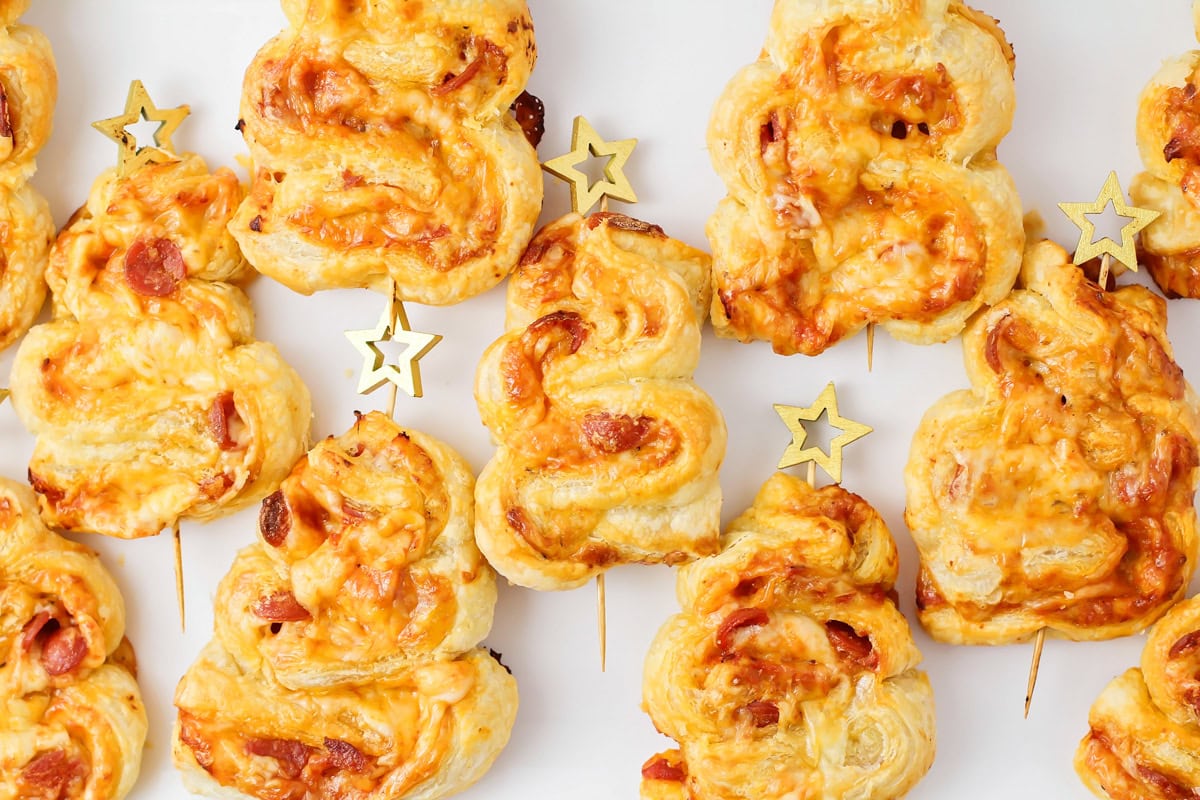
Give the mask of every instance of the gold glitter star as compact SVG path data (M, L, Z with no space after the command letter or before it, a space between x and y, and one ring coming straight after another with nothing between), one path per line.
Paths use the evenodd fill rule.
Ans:
M124 177L143 165L149 163L161 163L174 157L174 149L170 138L191 110L186 104L172 109L159 109L154 104L140 80L135 80L131 82L124 114L92 123L94 127L119 145L118 170L119 177ZM153 136L154 146L144 145L139 147L135 137L125 128L142 120L160 123Z
M841 481L844 447L873 431L870 426L844 418L839 414L835 386L831 381L821 393L815 403L807 408L775 404L774 408L793 435L793 439L777 465L780 470L813 460L837 483ZM827 414L828 423L842 432L830 441L830 453L823 452L818 446L803 447L808 434L802 423L806 421L815 422L823 414Z
M609 142L603 140L583 116L577 116L574 121L571 152L547 161L543 165L544 169L570 184L572 210L585 215L589 209L605 196L630 203L637 203L637 197L623 170L637 142L636 138ZM592 184L587 174L578 169L577 165L591 157L604 157L608 159L604 169L605 179Z
M6 389L0 389L0 405L10 396L10 391Z
M1059 208L1082 230L1073 260L1077 266L1103 254L1107 254L1135 273L1138 269L1134 236L1157 218L1160 212L1127 205L1115 171L1109 174L1096 200L1091 203L1059 203ZM1121 228L1121 245L1107 236L1095 241L1095 225L1086 215L1102 213L1110 202L1117 216L1131 220Z
M361 394L368 394L386 382L390 382L414 398L423 396L419 362L441 339L440 335L412 331L402 303L398 300L393 300L390 308L386 310L375 328L367 330L346 331L345 335L364 359L357 391ZM401 343L407 347L397 365L387 363L384 355L377 345L388 341Z

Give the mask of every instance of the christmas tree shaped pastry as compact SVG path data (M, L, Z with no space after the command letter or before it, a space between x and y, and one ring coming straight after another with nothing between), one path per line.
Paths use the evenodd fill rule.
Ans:
M345 435L327 438L299 461L278 492L262 503L259 541L242 551L217 591L214 637L178 685L174 758L189 790L221 798L338 797L441 798L467 787L482 776L509 738L517 706L516 683L496 658L477 646L490 628L496 593L493 574L472 542L472 476L464 461L446 446L417 432L404 430L378 412L361 417Z

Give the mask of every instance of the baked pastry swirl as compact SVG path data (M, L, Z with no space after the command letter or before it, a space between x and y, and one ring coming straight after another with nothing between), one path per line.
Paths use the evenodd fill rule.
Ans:
M490 629L496 594L494 576L472 541L472 475L465 462L447 446L374 413L360 417L345 435L327 438L299 461L278 492L263 501L259 541L242 551L217 591L214 638L178 685L174 758L189 790L212 797L278 799L440 798L465 788L482 777L509 738L517 707L516 683L494 657L477 645Z
M19 348L12 372L12 400L23 423L37 439L28 470L47 524L126 538L154 535L182 517L209 519L260 499L276 487L305 447L310 416L309 392L272 345L253 340L253 313L247 296L231 282L251 273L225 225L244 192L232 171L222 168L210 174L200 156L184 155L181 159L142 167L123 180L110 171L96 180L86 206L79 210L54 244L47 273L54 300L54 321L33 328Z
M870 323L878 323L899 339L919 343L943 342L960 332L973 312L1004 297L1015 279L1024 238L1020 201L1010 176L996 158L996 146L1010 128L1015 107L1012 51L996 21L958 1L933 0L881 3L876 0L776 0L763 56L734 77L714 106L707 138L713 165L729 191L706 226L713 253L713 325L718 335L743 340L766 339L778 353L815 355Z
M53 112L57 95L57 75L53 54L48 39L36 28L17 24L17 19L28 8L29 0L0 0L0 350L5 349L29 329L42 306L46 295L44 274L48 252L54 236L54 225L46 200L26 183L36 170L35 157L50 136Z
M644 764L641 796L647 800L723 800L805 798L816 800L881 800L904 796L933 764L935 744L934 698L906 621L895 605L893 587L899 566L895 544L879 514L861 498L834 485L815 490L799 479L778 472L763 485L751 508L732 523L722 537L722 552L680 568L676 590L683 610L661 628L646 658L643 688L644 704L658 730L680 742L680 749L657 754Z
M128 793L137 779L148 723L135 678L136 670L132 648L124 637L124 604L115 584L93 551L54 534L41 523L35 497L27 487L0 478L0 800L59 800L63 798L118 800Z
M1024 640L1041 629L1072 639L1108 639L1145 629L1183 595L1196 564L1197 537L1193 501L1197 480L1197 438L1200 428L1195 396L1175 361L1166 335L1166 302L1141 286L1130 286L1106 293L1085 278L1059 246L1043 241L1027 250L1017 291L970 323L964 337L964 360L972 388L945 396L928 411L915 434L906 471L907 522L921 556L916 598L921 622L936 640L955 643L998 644Z
M1097 698L1089 714L1089 732L1080 745L1075 758L1076 771L1094 794L1107 800L1179 800L1196 796L1196 789L1200 787L1200 598L1192 598L1176 605L1152 628L1143 652L1140 669L1134 668L1113 679Z
M1196 97L1200 79L1200 50L1194 50L1166 61L1144 89L1140 98L1136 123L1137 144L1146 171L1136 176L1130 187L1130 196L1135 205L1160 212L1162 216L1150 224L1141 234L1139 241L1139 262L1145 265L1160 288L1171 297L1200 298L1200 98ZM1193 13L1198 39L1200 35L1200 3L1193 2Z
M660 228L622 215L599 212L586 218L571 213L538 232L508 285L506 333L485 351L477 372L475 395L483 421L499 444L498 452L481 473L476 491L476 538L482 551L497 571L516 584L543 590L573 588L619 562L678 563L718 550L720 497L717 475L727 441L724 421L713 401L690 379L699 359L702 326L708 301L708 257L664 234Z
M532 234L541 207L542 181L537 155L508 109L522 93L536 58L533 28L525 0L455 0L430 4L408 0L284 0L290 27L265 45L245 72L240 123L254 162L254 185L229 227L254 267L300 293L339 287L365 287L396 294L400 299L432 304L453 304L495 286L514 268Z

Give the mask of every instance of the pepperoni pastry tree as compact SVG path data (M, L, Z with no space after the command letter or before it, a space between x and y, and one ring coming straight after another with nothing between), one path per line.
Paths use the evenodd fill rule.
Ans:
M960 2L937 0L812 2L776 0L762 57L735 75L715 105L708 133L709 152L728 193L707 224L713 255L713 324L718 335L743 340L767 340L778 353L816 355L867 325L879 323L895 337L917 343L942 342L958 334L974 311L1003 298L1015 279L1024 238L1020 202L1010 176L996 158L996 147L1011 126L1015 105L1012 51L995 21Z
M447 446L374 413L362 416L344 436L327 438L300 460L277 492L263 502L259 523L260 540L241 552L217 591L214 638L181 680L175 697L179 713L173 748L175 762L190 790L210 797L295 798L355 798L359 800L437 799L467 788L484 774L509 738L517 707L516 683L494 656L477 645L490 629L496 596L494 575L472 541L473 478L465 462Z
M907 520L921 558L916 598L921 622L936 640L953 643L1000 644L1026 640L1041 630L1075 640L1109 639L1143 630L1183 596L1196 565L1197 540L1195 508L1200 420L1196 398L1174 359L1166 333L1166 302L1140 285L1103 292L1052 242L1039 242L1027 250L1017 289L1004 301L973 320L963 338L964 359L971 388L946 395L926 413L915 434L906 470Z
M0 478L0 800L57 800L61 798L119 800L130 791L138 775L148 723L135 678L134 652L124 636L125 608L117 587L94 553L49 531L40 520L35 496L28 488Z
M239 124L254 160L253 184L230 226L254 268L301 293L337 287L371 287L402 299L438 305L459 302L495 286L514 268L534 230L542 199L542 179L534 145L539 121L527 113L535 105L518 103L517 110L531 134L530 141L508 109L521 98L536 57L532 23L525 0L459 0L449 3L415 3L402 0L283 0L290 26L261 49L246 71Z
M1140 668L1133 668L1112 680L1093 704L1088 719L1090 729L1078 748L1074 765L1081 778L1097 797L1107 800L1177 800L1196 796L1195 787L1200 785L1200 669L1200 598L1193 597L1174 606L1154 627L1146 641Z
M49 138L57 92L56 68L49 42L37 29L15 23L29 5L29 0L7 0L0 4L0 351L9 346L31 326L43 305L46 294L44 275L49 248L54 236L54 225L46 200L26 183L36 170L35 157Z
M680 568L676 592L684 609L661 628L647 655L643 687L644 704L657 730L678 741L680 747L651 757L643 767L641 796L646 800L789 800L793 798L887 800L904 796L928 771L934 756L933 694L906 621L895 605L893 589L899 565L894 541L877 512L861 498L834 485L817 490L799 479L779 472L763 485L753 505L722 534L722 552Z
M306 445L310 413L309 392L272 345L253 340L253 312L245 294L232 283L252 273L225 226L244 193L234 173L226 167L210 173L199 155L186 155L143 165L124 178L111 170L96 180L86 205L78 211L53 244L47 275L54 302L54 321L34 327L19 348L13 369L12 398L19 417L37 440L28 470L47 523L63 528L126 538L154 535L184 517L206 520L259 500L277 486Z

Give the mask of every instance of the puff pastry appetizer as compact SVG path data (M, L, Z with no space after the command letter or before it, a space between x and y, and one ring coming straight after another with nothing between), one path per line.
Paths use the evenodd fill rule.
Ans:
M1136 176L1130 188L1131 199L1138 206L1158 211L1162 214L1141 233L1139 241L1139 262L1145 264L1158 285L1168 296L1200 298L1200 100L1196 97L1200 79L1200 49L1166 61L1142 92L1136 122L1137 143L1146 171ZM1200 2L1193 2L1193 13L1198 39L1200 35Z
M1009 174L996 160L995 148L1011 126L1014 108L1013 54L997 22L961 3L939 0L881 3L876 0L776 0L763 56L734 77L715 105L708 133L709 154L729 193L708 222L707 232L713 251L713 324L718 335L743 340L766 339L778 353L815 355L870 323L878 323L899 339L920 344L944 341L959 333L977 308L1000 301L1015 280L1024 239L1020 201Z
M93 551L55 535L41 523L35 497L27 487L0 478L0 800L57 800L64 798L119 800L130 791L138 775L148 722L138 689L133 651L124 635L124 604L116 586Z
M1110 800L1178 800L1195 797L1200 785L1200 598L1192 598L1174 606L1152 629L1143 652L1140 668L1131 669L1111 681L1096 700L1089 714L1090 731L1078 747L1074 764L1079 775L1096 796Z
M29 0L1 0L0 5L0 350L5 349L28 330L43 305L46 294L44 274L48 252L54 236L54 227L49 208L44 198L26 183L36 170L35 156L49 138L57 92L57 74L51 46L44 35L35 28L17 24L18 17L28 8Z
M481 778L508 740L517 708L517 686L504 667L477 644L489 631L496 594L494 576L472 541L472 474L461 458L445 445L374 413L362 416L346 434L320 442L262 505L259 542L242 551L217 591L215 636L179 684L175 698L179 713L173 748L175 762L190 791L220 798L439 798L460 791Z
M48 525L127 538L154 535L182 517L206 520L261 499L278 485L305 447L310 416L309 392L273 346L253 340L253 313L246 295L231 283L251 272L225 226L244 193L233 172L225 168L209 173L201 157L188 154L178 160L144 166L122 180L111 170L97 179L87 202L54 243L47 274L53 295L54 321L33 328L18 350L12 373L13 403L23 423L37 439L28 470Z
M720 410L690 379L699 357L702 326L709 296L707 255L666 236L660 228L619 214L598 213L585 218L573 213L543 228L534 239L508 286L506 333L485 351L478 369L475 392L482 419L500 445L498 452L481 473L476 491L478 545L495 569L515 584L545 590L573 588L613 565L630 562L675 564L718 550L720 495L717 472L724 455L726 432Z
M964 361L973 388L945 396L928 411L915 434L906 471L907 522L922 558L916 593L920 620L936 640L957 643L995 644L1022 641L1042 629L1072 639L1107 639L1143 630L1182 597L1196 564L1197 534L1193 500L1197 482L1197 400L1174 359L1166 334L1166 302L1141 286L1130 286L1106 293L1085 278L1059 246L1043 241L1027 250L1017 291L971 322L964 337Z
M401 298L431 304L452 304L492 288L514 268L532 234L541 207L542 179L536 153L508 109L522 94L536 57L532 22L524 0L456 0L429 4L404 0L284 0L290 27L263 47L245 73L240 124L255 164L252 190L229 226L254 267L300 293L339 287L369 287Z
M877 512L861 498L834 485L816 490L797 478L778 473L763 485L753 505L722 534L722 552L679 569L677 592L683 611L661 627L646 660L643 688L644 704L658 730L680 742L680 749L657 754L644 764L641 796L647 800L785 800L881 800L904 796L926 773L934 760L935 724L932 692L907 623L893 601L898 562L894 541Z

